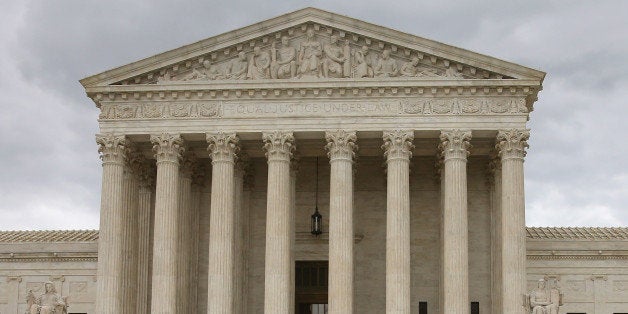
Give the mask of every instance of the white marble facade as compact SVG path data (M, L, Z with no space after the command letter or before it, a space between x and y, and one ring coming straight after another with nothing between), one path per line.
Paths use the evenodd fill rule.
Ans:
M427 302L429 313L470 313L470 302L480 302L480 313L526 313L526 241L523 167L529 133L527 123L545 76L543 72L309 7L80 80L88 95L101 110L97 142L103 163L102 199L97 268L93 260L84 269L92 276L89 313L295 313L295 261L329 261L328 300L330 313L417 313L419 302ZM309 215L313 212L315 186L320 186L319 201L326 233L319 237L309 236ZM556 280L550 267L535 263L536 275ZM590 274L596 280L610 275ZM11 314L19 303L5 310Z

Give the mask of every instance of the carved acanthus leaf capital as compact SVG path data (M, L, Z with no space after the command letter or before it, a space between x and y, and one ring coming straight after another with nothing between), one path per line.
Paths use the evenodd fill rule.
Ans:
M266 151L266 156L269 161L288 161L290 160L295 149L294 141L294 137L292 132L274 131L276 132L271 132L263 133L264 148Z
M466 160L469 154L469 150L471 147L470 141L471 139L471 131L467 130L451 129L453 130L445 130L441 131L440 138L439 151L441 152L444 163L445 162L450 159L461 159Z
M123 165L125 161L126 155L125 157L126 137L123 135L117 135L110 133L105 134L100 134L96 135L96 141L99 146L98 151L100 153L100 157L104 164L111 164L113 163Z
M139 180L140 187L149 189L155 186L156 180L156 164L151 160L143 159L138 171L137 175Z
M394 130L390 131L384 131L383 136L384 144L381 146L384 151L384 155L388 162L395 159L399 159L410 162L408 161L412 156L412 151L415 146L413 145L414 135L413 131L405 130Z
M523 159L526 154L526 150L529 146L527 142L529 138L530 134L529 130L523 129L512 129L508 130L500 130L497 135L496 144L496 148L502 160L511 159Z
M328 152L328 155L331 161L342 159L353 161L356 151L358 147L355 142L357 141L357 135L355 131L336 130L338 131L329 131L325 133L325 137L327 142L326 148Z
M198 165L198 162L196 156L193 152L186 152L183 156L181 160L180 172L182 177L185 178L191 178L196 169Z
M238 142L239 144L239 138L235 132L219 132L215 133L206 133L206 139L208 143L208 150L213 163L220 162L226 162L235 163L239 149Z
M126 166L126 170L128 170L130 174L137 175L141 172L141 168L145 158L144 157L139 150L136 145L128 141L125 148Z
M151 135L150 139L153 144L153 149L157 162L173 162L178 163L181 157L185 150L183 140L179 134L174 134L164 133L157 135Z

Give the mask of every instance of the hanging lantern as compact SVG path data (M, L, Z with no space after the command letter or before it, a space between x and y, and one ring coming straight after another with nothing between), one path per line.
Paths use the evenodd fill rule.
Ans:
M315 210L314 214L311 215L311 233L316 236L318 236L323 233L322 232L322 215L319 213L318 208L318 156L316 159L316 181L315 204Z
M311 215L311 233L316 236L322 234L322 216L319 212L317 206L315 209L315 213Z

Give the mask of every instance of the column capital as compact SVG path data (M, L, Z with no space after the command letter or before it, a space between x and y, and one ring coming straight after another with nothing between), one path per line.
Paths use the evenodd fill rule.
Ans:
M225 162L234 163L237 157L236 157L239 150L238 144L239 142L239 138L235 132L219 132L215 133L206 133L206 139L208 143L208 150L212 159L212 163L221 162Z
M395 159L402 160L409 162L409 160L412 156L412 151L415 147L413 144L414 135L413 131L409 130L392 130L390 131L383 131L383 137L384 143L382 146L387 162Z
M526 154L526 148L529 147L527 141L530 135L530 131L526 129L510 129L508 130L499 130L497 135L496 142L496 148L502 160L509 159L523 159Z
M358 147L355 142L357 141L357 136L355 131L338 130L336 131L326 131L325 136L327 143L325 147L327 149L330 162L341 159L352 161L355 156L355 152Z
M150 140L153 144L153 149L157 163L164 162L168 162L179 163L179 160L185 150L183 140L179 134L161 133L163 134L151 135Z
M96 135L96 141L98 145L98 151L103 164L116 164L123 165L125 161L126 156L125 155L126 137L123 135L118 135L111 133L104 134L100 134Z
M273 131L275 132L267 132L263 133L264 148L266 151L266 156L269 161L289 161L291 158L295 149L294 141L295 141L294 137L292 132Z
M156 164L147 159L143 159L141 164L138 170L137 175L140 187L145 188L154 188L156 181Z
M471 137L471 130L466 130L452 129L450 130L442 130L440 135L440 139L439 150L441 153L444 162L450 159L457 159L466 160L469 154L470 143Z
M127 141L125 148L125 167L126 165L125 171L130 171L131 174L135 175L139 175L142 170L142 165L145 159L134 143Z
M183 156L181 160L181 164L180 171L182 177L185 178L192 178L193 172L194 174L196 167L197 169L198 162L195 154L191 152L186 152Z
M192 186L195 187L200 187L204 186L207 172L206 173L207 170L204 164L205 163L197 162L195 168L194 168L191 176L192 180Z

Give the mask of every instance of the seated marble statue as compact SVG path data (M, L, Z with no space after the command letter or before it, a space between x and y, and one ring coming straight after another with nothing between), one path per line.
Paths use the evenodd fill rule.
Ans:
M384 50L374 70L375 76L378 77L394 77L398 75L398 67L396 61L390 57L390 50Z
M529 302L531 314L558 314L559 307L560 303L560 293L557 288L548 289L545 279L539 279L537 288L536 288L530 292L529 298Z
M326 77L332 77L339 78L345 76L349 77L349 73L342 73L350 71L345 71L345 65L349 59L349 55L345 53L345 49L339 45L337 36L333 35L330 38L330 43L323 46L324 57L322 62L323 76Z
M354 55L355 69L355 77L359 78L368 77L373 77L374 75L372 67L370 61L368 60L368 56L369 50L368 46L362 46L361 49L355 51Z
M26 314L67 314L67 310L68 306L67 301L67 297L63 298L58 294L56 292L55 285L51 282L45 282L45 293L40 296L36 299L32 291L29 291L27 297L27 310Z
M296 73L296 61L297 53L296 48L289 45L289 40L287 36L283 36L281 40L282 48L277 49L274 42L272 43L271 52L271 74L272 78L291 78L295 77Z
M225 69L225 73L224 77L227 79L237 80L241 80L246 79L248 67L248 63L245 52L240 51L237 58L228 63Z

